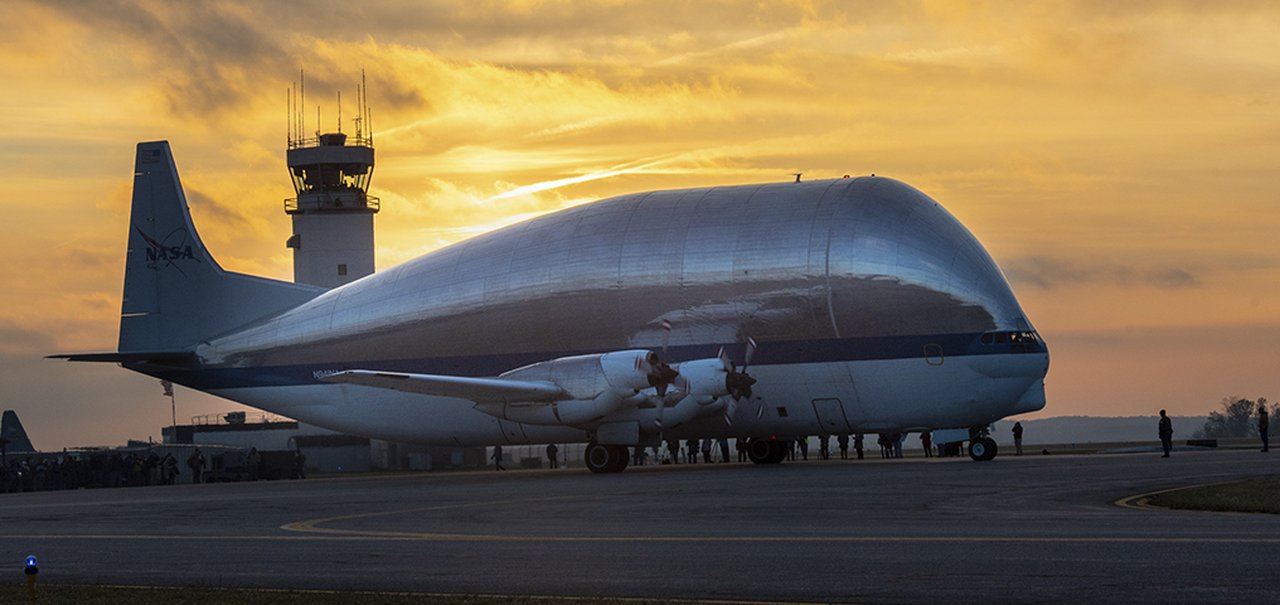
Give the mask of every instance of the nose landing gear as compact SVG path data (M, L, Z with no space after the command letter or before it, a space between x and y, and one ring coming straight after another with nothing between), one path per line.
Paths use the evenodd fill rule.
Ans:
M969 447L969 454L972 459L976 461L988 461L995 458L998 451L998 447L995 441L987 436L981 436L971 440Z

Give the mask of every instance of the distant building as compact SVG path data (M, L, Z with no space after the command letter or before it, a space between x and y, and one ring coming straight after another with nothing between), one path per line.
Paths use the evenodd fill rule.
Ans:
M306 457L306 471L311 472L330 473L365 472L372 470L427 470L484 466L484 448L429 447L388 442L344 434L308 424L263 413L235 412L194 417L191 424L162 428L164 445L222 446L247 450L254 447L264 454L301 449Z

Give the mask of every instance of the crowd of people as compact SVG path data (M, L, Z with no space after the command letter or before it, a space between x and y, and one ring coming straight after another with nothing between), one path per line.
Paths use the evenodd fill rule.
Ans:
M257 480L261 478L305 478L305 457L300 449L271 454L284 454L276 464L264 464L264 456L255 448L245 451L236 450L219 453L216 461L197 447L182 462L170 451L152 449L135 451L84 451L43 454L6 455L0 463L0 493L96 488L135 487L223 481ZM187 470L185 474L180 471L184 466Z
M722 438L667 440L655 447L635 447L632 451L631 465L722 463L733 461L748 462L748 441L741 438ZM864 433L844 433L833 435L820 435L816 437L818 446L816 460L829 460L838 453L839 459L864 459L866 454L864 449L865 437ZM961 443L933 444L930 432L922 432L920 436L922 449L927 457L940 456L959 456L964 454ZM905 433L878 433L877 440L882 458L902 458ZM810 437L791 440L785 460L810 460ZM564 464L560 459L560 447L550 443L546 449L546 457L550 468L559 468ZM832 447L833 436L836 449Z
M77 456L66 454L54 456L5 456L9 459L0 466L0 493L88 488L157 485L173 485L179 473L178 460L171 454L160 455L154 451L101 454Z

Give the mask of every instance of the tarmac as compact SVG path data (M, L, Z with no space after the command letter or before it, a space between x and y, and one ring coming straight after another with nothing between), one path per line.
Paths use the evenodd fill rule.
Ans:
M633 467L620 474L593 475L582 469L433 473L248 483L0 494L0 561L9 561L16 582L27 554L40 557L40 582L398 591L451 593L635 597L858 603L977 602L1274 603L1280 601L1280 516L1143 509L1115 505L1122 498L1168 488L1280 472L1280 455L1246 451L1177 452L1168 460L1151 453L1077 456L1007 455L983 464L963 459L928 459L788 462L779 465L723 464Z

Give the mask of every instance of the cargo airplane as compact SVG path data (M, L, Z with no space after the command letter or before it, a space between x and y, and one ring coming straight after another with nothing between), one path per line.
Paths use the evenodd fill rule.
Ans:
M593 202L492 231L330 290L224 271L198 237L167 141L137 145L119 340L116 352L53 356L78 361L114 362L138 372L337 431L387 440L463 446L583 442L586 467L595 472L619 472L628 464L628 448L656 445L662 440L717 437L743 438L753 463L778 463L793 440L807 435L969 429L971 457L989 460L997 451L985 428L998 419L1043 408L1049 354L992 258L970 232L935 200L902 182L877 176L647 192Z

